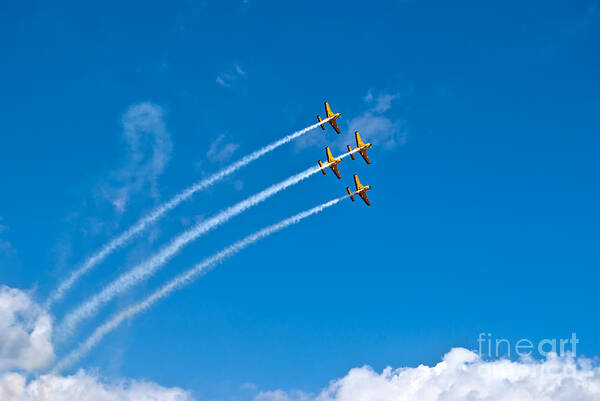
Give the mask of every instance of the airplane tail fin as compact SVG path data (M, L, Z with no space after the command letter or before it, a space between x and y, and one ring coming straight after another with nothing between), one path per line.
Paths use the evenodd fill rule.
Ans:
M323 165L320 159L318 162L318 163L321 168L321 170L324 176L325 174L326 176L326 172L324 167L323 169Z
M365 145L360 136L358 131L355 132L355 137L357 145L357 147L360 147L365 146Z
M334 162L335 160L333 156L329 147L328 145L326 148L327 159L328 163Z
M334 115L334 114L331 110L330 106L329 106L328 102L325 102L325 106L327 117L330 117Z
M346 187L346 189L349 195L350 195L350 199L353 201L355 201L354 196L353 196L351 191L349 187Z
M319 122L322 122L322 120L320 116L321 115L317 115L317 118ZM325 128L324 124L320 124L320 127L323 129L321 130L325 130Z
M352 152L352 149L350 145L347 145L348 152ZM350 156L352 160L355 160L355 157L353 153L350 153Z

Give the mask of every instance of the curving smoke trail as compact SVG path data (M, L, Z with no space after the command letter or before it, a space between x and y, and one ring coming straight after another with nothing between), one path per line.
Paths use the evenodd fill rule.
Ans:
M61 282L55 291L50 295L45 304L45 308L48 309L55 303L63 298L66 293L81 277L92 269L114 251L125 244L129 240L160 218L166 213L190 197L195 193L206 188L219 181L255 160L285 144L299 137L316 128L323 123L329 121L333 116L303 129L295 132L243 157L237 161L220 171L198 182L178 193L166 202L159 206L128 229L108 242L97 252L91 256L78 268L71 273L68 278Z
M63 341L74 332L77 327L84 319L94 316L102 306L121 293L143 280L147 279L163 266L187 244L207 232L223 224L233 217L289 187L296 184L329 166L332 163L327 163L320 167L312 167L264 190L224 210L207 220L201 222L178 236L151 257L124 273L99 292L65 316L61 324L57 327L55 339L59 342ZM338 157L343 158L353 152L348 152Z
M230 257L257 241L281 230L338 203L350 195L346 195L297 214L260 230L236 242L204 260L192 268L180 274L146 298L140 302L124 309L106 322L95 329L93 334L89 337L55 366L53 370L56 374L72 365L86 354L101 341L103 337L115 329L126 319L130 319L146 310L159 300L166 297L176 290L183 288L201 275L205 274Z

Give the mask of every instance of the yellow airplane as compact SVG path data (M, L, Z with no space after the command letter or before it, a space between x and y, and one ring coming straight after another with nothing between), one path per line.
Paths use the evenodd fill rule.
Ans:
M355 134L356 142L357 146L354 150L359 152L368 165L369 164L371 163L368 157L366 150L372 146L372 144L370 143L365 144L362 140L360 136L358 131L356 131ZM353 151L350 145L347 145L348 151L351 152ZM354 161L355 157L353 153L349 154Z
M338 179L341 179L341 176L338 170L337 164L341 162L343 160L340 158L334 158L334 157L331 152L329 146L326 147L327 162L329 166ZM319 159L318 163L322 168L321 170L325 176L326 173L325 168L323 168L323 163Z
M370 206L370 203L368 197L367 199L366 191L370 190L371 186L370 185L366 186L363 186L360 182L358 178L357 174L354 174L354 178L356 189L353 193L348 186L347 189L346 187L348 194L349 194L352 201L354 201L354 196L352 195L359 195L368 206Z
M340 117L342 115L339 113L335 113L335 114L332 112L328 102L325 102L326 118L333 117L332 119L328 121L330 125L334 128L335 131L339 134L341 133L336 121L336 119ZM321 115L317 115L318 121L321 122L322 120L320 116ZM324 124L321 124L321 128L325 131L325 127Z

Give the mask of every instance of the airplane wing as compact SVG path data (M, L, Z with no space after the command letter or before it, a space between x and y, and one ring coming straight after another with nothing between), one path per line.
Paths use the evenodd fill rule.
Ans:
M341 132L338 126L335 118L329 121L332 126L334 129L338 134L341 134Z
M369 164L371 163L366 152L367 151L362 151L364 152L360 152L361 155L368 165Z
M334 113L332 112L330 107L328 103L329 102L324 102L324 104L326 112L327 117L333 116Z
M368 198L367 199L366 191L363 191L359 193L359 195L368 206L370 206L370 202Z
M330 166L330 167L334 173L337 177L339 179L341 179L341 176L338 169L337 165L334 164Z
M358 178L357 174L354 174L354 180L356 188L356 190L358 190L362 188L363 188L363 187Z

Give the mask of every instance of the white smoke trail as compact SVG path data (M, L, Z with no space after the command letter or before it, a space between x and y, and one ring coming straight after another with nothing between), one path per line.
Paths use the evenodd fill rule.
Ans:
M312 167L281 182L273 185L262 191L222 211L208 220L201 222L178 236L154 255L120 276L88 300L66 315L56 331L56 341L61 342L74 332L81 321L96 314L101 307L116 296L139 282L148 278L169 261L184 246L210 230L214 229L240 213L289 187L294 185L320 171L322 167ZM325 163L322 168L328 167L331 163ZM346 157L349 153L340 156Z
M236 242L204 260L192 268L180 274L139 303L129 306L95 329L91 336L89 337L56 365L53 371L57 373L70 366L86 354L101 341L103 337L116 328L124 321L146 310L159 300L166 297L176 290L183 288L201 275L208 272L227 259L257 241L281 230L286 227L295 224L312 215L316 214L350 196L346 195L297 214L258 231Z
M190 197L195 193L219 181L255 160L285 144L301 136L314 129L333 118L334 117L330 117L320 122L293 133L258 150L245 156L222 170L198 182L178 193L169 200L156 208L149 214L142 218L135 224L103 246L98 252L91 256L84 262L82 266L72 272L67 279L63 281L53 293L49 297L45 304L45 308L48 309L55 303L64 297L66 293L81 277L101 262L116 249L122 246L129 240L172 209Z

